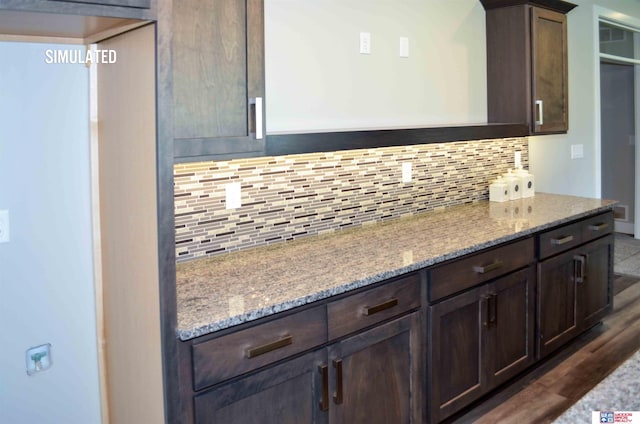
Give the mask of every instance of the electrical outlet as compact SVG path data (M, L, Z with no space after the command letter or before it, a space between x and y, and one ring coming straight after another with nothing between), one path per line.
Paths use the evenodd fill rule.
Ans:
M368 32L360 32L360 48L359 50L361 54L370 54L371 52L371 34Z
M26 352L26 370L28 375L32 375L36 373L44 371L50 368L53 363L51 357L51 344L47 343L42 345L30 348Z
M579 159L584 158L584 146L581 144L577 144L575 145L571 145L571 159Z
M9 214L9 210L0 210L0 243L5 243L10 241L10 231Z
M516 169L520 167L521 165L521 152L519 151L515 151L514 156L514 166Z
M408 183L412 181L412 163L410 162L403 162L402 165L402 182L404 183Z
M226 204L226 209L235 209L241 207L241 183L230 183L225 185Z

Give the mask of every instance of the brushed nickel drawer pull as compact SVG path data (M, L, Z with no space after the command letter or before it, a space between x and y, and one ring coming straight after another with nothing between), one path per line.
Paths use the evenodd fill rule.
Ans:
M270 343L253 348L246 349L246 355L248 359L254 358L261 355L265 354L292 344L292 336L288 335L281 339Z
M379 304L375 306L369 307L368 306L364 307L364 314L365 316L369 316L383 311L389 309L398 305L398 300L397 298L393 298L383 303Z
M492 263L488 265L482 266L473 266L473 271L477 273L482 274L501 268L503 265L502 261L497 260Z
M596 224L590 225L587 227L592 231L600 231L609 227L609 224L607 223L600 223Z
M342 404L343 400L343 381L342 364L342 360L338 359L333 360L333 365L336 370L336 391L333 397L335 404Z
M329 383L328 366L326 365L319 366L319 371L322 376L322 398L320 404L320 409L323 411L329 411Z
M552 245L562 245L570 242L574 239L573 235L569 235L567 236L563 236L559 238L554 238L550 240Z

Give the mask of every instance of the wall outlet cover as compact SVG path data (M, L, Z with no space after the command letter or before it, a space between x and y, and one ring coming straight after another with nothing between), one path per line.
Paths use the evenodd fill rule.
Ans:
M578 145L571 145L571 159L579 159L584 158L584 145L580 144L576 144Z
M29 348L26 352L26 371L29 376L49 369L53 363L51 357L51 344L47 343L39 346Z
M6 243L10 241L10 231L9 214L9 210L0 210L0 243Z

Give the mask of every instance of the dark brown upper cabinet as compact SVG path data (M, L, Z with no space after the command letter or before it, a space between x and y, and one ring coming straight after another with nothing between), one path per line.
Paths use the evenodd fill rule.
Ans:
M265 117L264 98L264 35L263 0L184 0L173 7L172 69L173 81L174 139L174 155L177 161L189 161L196 157L200 160L264 154Z
M487 58L488 122L526 123L531 135L559 133L566 133L568 128L567 26L566 14L577 5L557 0L522 1L490 0L481 0L486 10Z

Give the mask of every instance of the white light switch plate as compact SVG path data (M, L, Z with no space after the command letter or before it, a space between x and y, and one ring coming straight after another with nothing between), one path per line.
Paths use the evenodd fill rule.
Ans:
M361 54L370 54L371 52L371 34L368 32L360 32L360 48L359 50Z
M412 181L412 163L410 162L403 162L402 165L402 182L404 183L408 183Z
M584 157L584 147L581 143L576 145L571 145L571 159L579 159Z
M408 58L409 56L409 39L406 37L400 37L399 42L399 56L403 58Z
M235 209L241 207L241 183L230 183L225 185L226 203L226 209Z

